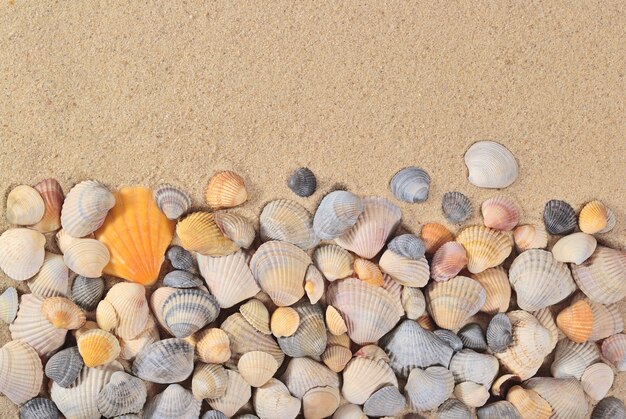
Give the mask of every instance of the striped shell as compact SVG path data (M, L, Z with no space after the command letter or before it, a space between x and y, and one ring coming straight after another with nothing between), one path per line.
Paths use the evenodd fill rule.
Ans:
M464 160L469 172L468 179L470 183L478 187L499 189L507 187L515 181L518 175L518 167L516 159L513 155L505 146L493 141L478 141L470 146L464 156Z
M517 385L510 389L506 396L506 400L514 406L523 418L526 417L531 417L539 419L547 419L551 417L553 411L549 403L533 390L523 388Z
M287 184L290 190L291 190L297 195L301 197L308 197L312 195L316 190L317 184L316 178L313 172L309 169L305 167L300 168L295 170L290 176L287 181Z
M374 392L366 401L363 408L366 415L379 417L384 416L394 416L400 414L405 407L406 403L405 397L400 392L396 386L389 385L391 386L385 386Z
M23 404L37 395L41 387L43 378L43 370L41 361L37 352L25 342L18 340L14 340L4 345L0 350L0 392L15 404Z
M584 262L579 265L571 265L572 274L575 281L578 286L592 301L604 304L610 304L618 302L626 296L626 252L602 246L597 246L595 252Z
M101 277L104 269L110 261L110 253L106 246L101 242L94 239L89 238L85 239L79 239L73 242L64 252L63 259L68 268L79 275L91 278L96 278Z
M262 418L275 418L294 419L300 411L301 403L299 399L291 395L287 387L279 380L272 378L263 386L257 389L254 395L253 404L255 412Z
M486 292L486 296L485 303L480 311L490 314L495 314L499 312L506 312L509 306L511 294L511 288L506 271L500 265L499 267L491 268L485 270L480 273L471 276L482 285Z
M483 352L487 350L487 343L485 335L480 325L476 323L469 323L464 326L457 332L457 336L461 339L465 348L471 349L479 352Z
M172 245L166 252L166 256L173 268L177 270L182 270L190 272L194 272L196 267L196 262L194 257L191 253L180 246L176 245Z
M516 249L520 252L535 248L540 249L546 248L548 243L548 235L546 231L542 226L528 225L523 225L515 228L513 235Z
M147 346L136 356L132 366L132 373L136 376L144 380L162 384L169 383L173 383L185 380L193 372L194 351L193 347L187 342L181 339L163 339Z
M145 329L149 316L149 308L145 293L145 288L138 284L125 282L121 282L114 285L108 292L104 301L111 304L117 315L119 322L115 329L116 335L124 339L133 339Z
M214 219L214 213L204 212L195 212L188 215L183 219L179 221L176 227L176 232L180 240L181 246L187 250L196 252L201 255L214 256L223 256L228 255L238 250L238 246L231 240L222 233Z
M426 306L425 298L422 292L419 288L404 286L402 290L401 298L401 302L404 310L406 314L407 318L414 320L424 314Z
M12 340L22 340L36 350L40 356L48 356L64 344L67 330L63 329L57 329L46 319L41 311L41 307L43 303L43 299L32 294L26 294L21 297L21 301L17 315L14 321L9 327Z
M201 278L190 272L186 271L178 270L167 273L163 279L163 286L171 287L176 288L193 288L202 287L204 283Z
M574 419L579 418L581 419L587 417L588 406L582 386L578 380L572 379L559 379L547 377L536 377L530 379L525 383L526 387L533 390L549 403L552 408L553 413L552 417L557 419L561 418Z
M264 304L260 300L253 298L241 306L240 305L239 311L248 322L258 331L264 334L270 334L270 315L268 310Z
M45 204L43 198L37 190L27 185L19 185L10 191L6 199L6 217L9 224L19 225L21 226L37 224L43 217L45 210Z
M228 383L228 375L225 368L223 366L215 364L206 364L198 363L195 368L192 381L192 392L197 399L214 398L220 397L225 394Z
M453 234L443 225L436 223L428 223L423 225L420 233L420 237L424 244L426 253L434 254L438 248L446 242L454 240Z
M208 287L219 303L222 308L228 308L256 295L260 290L248 265L246 254L242 250L226 256L217 257L198 255L198 265L201 273Z
M229 417L234 416L237 411L247 403L251 398L251 387L238 372L230 370L226 370L228 377L228 383L224 395L220 397L211 399L208 400L208 404L213 408L222 412Z
M468 318L476 314L485 303L486 293L483 287L476 281L470 278L462 276L457 276L445 282L433 282L428 285L425 293L428 311L438 326L450 330L459 328L466 322Z
M615 397L607 397L599 402L594 408L591 415L591 419L605 419L626 418L626 407L623 401Z
M68 193L64 201L61 213L61 224L66 233L74 237L78 238L86 236L96 231L103 223L108 212L116 204L116 198L105 186L96 181L88 180L75 185Z
M335 388L339 388L339 378L337 374L322 364L309 358L293 358L290 361L281 379L285 384L293 395L298 398L302 398L306 392L315 387L320 387L329 386Z
M392 179L390 185L391 191L398 200L413 203L422 202L426 200L428 196L430 181L430 177L427 172L420 168L416 167L406 167L395 174Z
M435 409L451 396L454 388L454 379L452 373L443 367L437 366L432 366L426 369L414 368L410 373L405 388L405 393L407 401L411 410L416 411L425 411Z
M594 400L600 400L605 397L612 386L614 381L614 373L610 366L601 362L593 364L586 368L581 377L581 383L586 394Z
M64 194L62 189L58 182L54 179L45 179L40 182L34 187L40 194L43 199L45 208L42 219L31 227L43 233L48 233L61 229L61 211L64 200Z
M376 264L368 260L360 258L356 258L354 262L354 272L356 277L365 282L371 285L376 286L382 286L384 282L383 274Z
M489 349L494 353L501 353L507 350L507 349L513 340L513 334L511 321L507 315L503 313L498 313L490 321L487 329L486 336Z
M143 407L147 397L147 391L145 383L141 380L123 371L117 371L112 374L110 380L99 393L97 402L99 412L106 417L112 417L130 413L138 413Z
M44 300L41 307L42 313L46 319L52 323L54 327L61 329L66 329L70 330L82 327L86 320L85 313L75 304L70 300L64 297L49 297Z
M333 191L323 198L315 213L313 221L313 228L317 237L322 240L331 240L339 237L354 226L358 218L364 210L364 206L361 198L347 191Z
M423 257L426 251L425 243L418 237L412 234L403 234L393 238L388 244L387 248L397 254L410 259L417 260Z
M430 273L428 262L424 256L416 260L405 257L387 248L380 258L379 263L381 270L392 278L398 283L405 286L417 287L421 287L425 286L429 279Z
M445 281L454 277L467 265L468 261L466 250L461 244L455 241L451 241L444 244L436 251L433 257L430 268L430 276L437 281Z
M201 405L201 401L194 397L190 391L177 384L171 384L165 388L165 390L155 396L146 403L143 413L143 418L148 419L197 419L200 413Z
M215 210L234 207L243 204L247 199L247 193L243 179L237 173L230 171L219 171L210 179L205 192L206 201L211 208Z
M507 233L481 226L471 226L466 228L457 236L456 241L464 247L467 253L468 261L467 267L470 272L475 274L499 265L508 257L512 250L512 241Z
M37 397L32 399L22 406L20 410L20 419L38 419L42 418L51 419L60 419L60 413L55 404L51 400L41 397Z
M469 219L472 215L472 208L471 201L463 194L459 192L446 192L443 196L441 205L443 213L447 220L453 223L461 223Z
M312 226L312 219L311 215L304 207L297 203L290 200L282 199L271 201L265 205L259 219L260 225L260 236L263 241L275 240L289 242L299 247L305 251L316 246L319 240L316 236Z
M289 336L283 336L278 338L278 344L285 355L292 357L299 357L308 356L314 358L318 358L325 350L327 343L326 329L324 321L324 313L318 305L311 305L305 299L291 307L299 314L299 324L296 331Z
M46 241L45 237L40 233L36 231L24 228L15 228L7 230L0 235L0 269L10 278L17 281L22 281L31 278L39 271L43 264L44 260L45 252L44 248Z
M281 350L276 342L270 335L266 335L258 331L251 325L250 325L240 313L235 313L231 315L221 324L220 329L224 331L228 337L230 344L231 357L227 364L230 365L235 365L243 354L253 351L260 351L268 353L272 355L280 366L284 359L284 354Z
M118 357L120 353L120 348L119 343L116 337L110 333L99 329L93 329L81 334L77 339L78 350L86 366L91 368L110 363Z
M580 212L578 220L580 229L583 233L591 234L602 233L608 227L609 215L609 209L601 202L597 200L586 203Z
M316 266L328 281L333 281L350 276L353 272L353 256L347 251L339 246L332 244L328 245L323 245L317 248L313 255L313 260Z
M169 184L162 184L154 190L153 196L157 206L165 215L169 220L175 220L184 214L191 208L192 202L191 197L185 192Z
M166 298L163 304L163 316L168 328L175 337L182 338L189 336L215 320L219 314L220 308L215 297L208 293L197 289L179 289Z
M251 351L242 355L237 364L237 369L245 381L250 385L254 387L260 387L269 381L276 372L278 368L278 364L272 355L266 353L261 351Z
M43 264L37 275L32 279L28 281L28 286L32 293L44 297L67 296L69 289L69 268L64 264L63 256L48 252L46 251Z
M214 214L214 220L221 232L236 245L241 248L249 248L255 240L256 232L253 224L246 218L237 214L220 211L215 213Z
M348 363L343 372L343 380L342 393L345 399L354 404L363 404L375 391L383 386L388 385L398 386L398 382L394 373L388 364L383 360L377 360L361 357L355 357Z
M551 200L546 203L544 208L543 219L546 231L551 234L556 235L563 235L572 232L577 226L577 217L575 211L569 204L564 201L558 200Z

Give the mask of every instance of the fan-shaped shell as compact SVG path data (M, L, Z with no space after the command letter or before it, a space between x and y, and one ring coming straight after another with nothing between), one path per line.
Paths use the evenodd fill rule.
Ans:
M572 274L575 281L579 288L593 301L604 304L611 304L619 301L626 296L626 252L602 246L597 246L595 252L584 262L579 265L571 265Z
M403 234L393 238L388 244L387 248L397 254L406 258L417 260L423 257L426 251L425 243L418 237L412 234Z
M408 319L414 320L424 314L426 306L425 298L422 292L419 288L404 286L402 290L401 298L401 302L404 310ZM328 324L328 318L327 321Z
M463 349L455 354L451 360L449 369L457 383L468 381L484 385L487 388L491 387L493 381L498 373L499 367L498 361L494 356L486 354L481 354L468 349Z
M34 397L39 393L43 378L43 370L41 361L36 351L25 342L18 340L14 340L4 345L0 350L0 392L11 400L14 404L22 404Z
M583 233L573 233L558 240L551 250L556 260L562 262L580 264L589 258L595 250L597 245L597 241L593 236Z
M356 277L365 282L371 285L376 286L382 286L384 281L383 274L376 264L372 262L365 259L360 258L356 258L354 262L354 271Z
M265 205L260 216L260 236L263 241L276 240L291 243L305 250L312 248L319 242L312 227L312 218L310 213L303 207L299 204L289 200L282 199L272 201Z
M298 328L300 324L300 315L293 307L278 307L271 316L271 332L278 338L286 336L292 336Z
M64 196L62 188L55 179L45 179L38 183L34 188L34 189L38 191L44 203L44 212L42 217L39 222L32 226L35 229L43 233L53 232L61 228L61 211L64 200Z
M63 260L63 256L55 254L46 251L43 264L37 275L32 279L28 281L28 286L32 293L44 297L67 296L69 289L69 271Z
M392 179L390 185L391 190L396 198L401 201L413 203L422 202L426 200L428 196L430 181L430 177L427 172L420 168L416 167L406 167L395 174Z
M264 385L256 390L253 400L253 405L256 413L263 419L271 419L275 418L294 419L300 411L301 401L297 398L292 396L286 386L280 381L276 379L271 379Z
M97 230L103 223L108 212L116 203L116 197L103 185L96 181L88 180L77 184L70 190L63 204L61 215L61 223L65 231L72 236L77 238L86 236Z
M484 226L498 230L511 231L518 223L521 215L521 211L518 205L511 199L505 196L500 195L491 198L483 202L481 206L481 210L483 217Z
M159 208L165 215L168 219L173 220L177 219L185 213L191 208L192 202L191 197L185 192L174 186L167 184L163 184L156 188L153 194L154 200Z
M342 393L346 400L355 404L364 404L367 399L377 390L384 386L389 385L398 386L398 382L396 377L389 365L383 360L374 360L369 358L359 357L354 357L346 366L343 372L343 382Z
M472 207L471 202L467 196L459 192L446 192L443 196L441 205L443 213L447 220L452 223L461 223L469 219L472 215Z
M210 294L201 290L195 289L179 289L166 298L163 304L163 317L169 329L176 337L181 338L189 336L215 320L219 313L220 309L217 300Z
M120 352L120 348L119 343L116 337L110 333L99 329L93 329L79 336L77 340L78 349L82 357L84 362L87 367L94 367L108 363L116 359Z
M192 392L197 399L214 398L222 397L225 394L228 383L228 375L223 366L215 364L206 364L198 363L193 373L192 386Z
M220 327L228 336L230 343L231 358L229 362L235 365L243 354L253 351L262 351L271 354L276 360L280 367L284 359L284 355L276 342L270 335L266 335L258 331L251 325L250 325L240 313L234 313L223 322Z
M322 297L324 295L325 285L324 279L321 273L315 266L316 265L311 264L307 269L305 276L305 286L304 284L305 291L310 302L313 304L317 303Z
M220 364L228 361L231 356L229 336L222 329L216 328L208 328L202 330L196 335L197 339L195 350L198 357L202 362L209 363Z
M380 197L367 197L362 200L363 204L363 211L357 220L356 224L342 235L335 239L336 243L340 246L355 253L360 256L366 259L371 259L383 248L387 240L399 225L401 217L401 212L399 208L384 198Z
M138 353L142 351L144 347L157 341L160 339L159 331L156 326L155 320L150 316L146 325L146 328L138 335L132 339L120 339L120 348L121 346L120 358L128 360L133 360Z
M32 277L39 271L43 264L44 260L45 252L44 248L46 241L45 237L40 233L31 229L21 228L14 228L6 231L0 235L0 269L10 278L17 281L22 281Z
M481 226L472 226L465 229L457 236L456 241L460 243L466 249L468 260L467 269L472 273L480 273L486 269L500 265L509 255L512 249L512 241L507 233Z
M109 381L100 392L98 398L98 409L103 416L108 417L112 417L130 413L137 413L143 408L147 395L147 391L146 386L143 381L122 371L118 371L113 373Z
M309 358L293 358L290 361L281 379L285 384L294 396L301 399L307 391L315 387L321 387L328 386L339 389L339 379L337 374L322 364Z
M598 233L607 227L608 221L608 213L607 208L601 201L595 200L587 203L582 209L579 215L579 222L580 230L588 234L593 234Z
M17 314L18 308L18 297L17 290L13 287L8 287L0 296L0 320L8 324L12 323L15 318Z
M118 336L124 339L133 339L145 329L149 316L149 310L148 303L145 296L145 288L138 284L121 282L114 285L107 293L105 300L111 304L116 311L119 322L115 331Z
M216 298L222 308L228 308L254 296L261 290L255 280L246 259L246 254L242 251L225 256L217 257L198 255L198 263L200 271L208 286L211 292Z
M353 256L347 251L339 246L332 244L328 245L323 245L317 248L313 255L313 261L317 267L328 281L333 281L350 276L353 272Z
M237 364L237 369L245 381L253 387L262 387L275 374L278 368L278 364L272 355L266 353L261 351L251 351L242 355Z
M545 229L541 226L529 225L523 225L515 228L513 235L516 249L520 252L535 248L540 249L546 248L548 243L548 235Z
M264 334L270 334L270 315L268 310L260 300L255 299L251 299L240 307L240 312L244 317L255 329Z
M513 340L512 327L511 321L507 315L503 313L499 313L492 318L488 326L486 336L489 348L494 353L501 353L507 350L507 349Z
M70 300L64 297L51 297L44 300L41 307L42 313L46 319L52 323L54 327L61 329L78 329L85 323L86 317L83 311L75 304Z
M32 225L41 221L45 211L45 204L43 198L37 190L27 185L19 185L10 191L7 197L6 204L6 217L9 224L22 225Z
M402 256L389 249L387 249L380 258L379 264L381 269L399 283L405 286L418 287L423 287L427 283L430 276L429 264L424 256L416 260Z
M456 399L448 399L438 408L437 415L437 419L472 419L472 414L469 408L465 404L460 401Z
M246 201L248 196L244 181L237 173L230 171L220 171L212 176L207 186L205 195L208 205L215 210L223 208L230 208L240 205Z
M71 244L66 250L63 257L64 262L68 268L79 275L91 278L97 278L101 276L104 269L110 261L110 253L106 246L100 241L93 239L78 239Z
M153 397L146 405L143 414L143 419L197 419L200 413L201 404L201 400L194 397L190 391L177 384L171 384L162 392Z
M202 280L197 276L190 272L181 270L177 270L167 273L163 279L163 286L171 287L176 288L193 288L202 287L204 284Z
M326 331L323 312L318 305L312 305L305 301L294 304L293 309L299 314L299 324L296 331L289 336L283 336L278 338L278 342L281 349L287 356L296 357L309 356L313 358L317 358L324 352L327 342Z
M602 346L602 355L620 371L626 371L626 334L621 333L612 336L603 341Z
M176 245L172 245L166 252L166 256L173 268L178 270L182 270L190 272L195 272L196 268L196 262L194 257L191 253L180 246Z
M539 419L547 419L551 417L553 411L549 403L533 390L525 389L520 386L513 386L506 395L506 400L514 406L523 418L527 417L531 417Z
M316 190L317 182L314 173L309 169L305 167L302 167L295 170L289 177L287 182L288 187L297 195L301 197L308 197L312 195Z
M599 402L594 408L590 419L607 419L626 418L626 408L623 401L615 397L607 397Z
M191 373L193 369L194 349L191 344L181 339L165 339L151 344L145 347L136 357L132 367L133 374L142 379L156 383L172 383L185 380Z
M606 396L613 384L614 378L614 374L610 366L602 362L593 364L586 368L581 378L581 383L586 394L595 400L600 400Z
M346 191L333 191L323 198L315 214L313 222L313 228L317 237L322 240L332 240L340 236L352 228L363 211L364 207L362 200L358 196Z
M485 387L479 384L468 381L457 384L454 389L454 396L465 404L470 407L479 407L484 405L487 401L489 397L489 393Z
M463 349L463 341L453 332L449 330L445 329L436 329L433 333L442 341L456 353L457 352Z
M597 341L621 332L624 330L624 323L621 312L617 304L602 305L586 299L585 301L590 305L592 311L593 323L592 332L588 339L591 341Z
M302 402L304 417L314 419L320 419L328 417L334 413L340 404L341 397L338 389L328 386L323 387L317 387L310 390L302 397Z
M454 388L454 379L452 373L443 367L437 366L432 366L423 370L420 368L414 368L410 373L405 388L405 393L407 401L411 410L420 412L435 409L451 396Z
M343 371L343 370L352 357L352 354L349 349L339 345L328 345L325 350L323 354L321 355L321 359L328 368L337 373Z
M251 386L244 380L240 374L235 371L230 370L226 370L228 377L228 383L224 395L220 397L208 400L209 405L214 409L219 410L229 417L232 416L251 399Z
M464 347L480 352L486 351L487 347L487 343L484 332L479 324L475 323L468 323L459 330L457 334L463 343Z
M485 302L486 293L483 287L476 281L470 278L462 276L458 276L445 282L434 282L429 284L426 290L426 298L428 310L432 317L439 327L450 329L455 329L463 325L467 319L478 312Z
M43 299L32 294L26 294L21 297L21 301L17 315L14 321L9 327L12 340L22 340L36 350L40 356L47 356L63 345L67 331L64 329L57 329L44 317L41 311L41 307Z
M549 336L548 342L548 352L551 352L556 346L558 342L559 338L559 330L556 324L555 319L549 307L531 313L548 332Z
M552 417L566 419L584 418L587 416L588 406L582 387L579 381L575 379L560 379L545 377L536 377L530 379L525 383L526 387L535 391L545 400L549 403L553 411Z
M579 300L563 310L556 316L556 323L561 330L568 338L574 342L581 343L589 339L592 332L594 323L593 314L591 307L585 300Z
M498 189L507 187L515 181L518 175L518 165L516 160L512 153L503 145L493 141L478 141L470 146L464 156L464 160L469 172L468 181L477 187Z
M382 417L383 416L394 416L399 414L404 409L406 402L405 398L395 386L385 386L373 393L364 404L364 413L370 416Z
M228 255L238 250L238 246L230 239L223 234L214 219L214 213L204 212L193 212L180 221L179 221L176 227L176 232L180 240L182 247L189 251L194 251L202 255L213 256L223 256Z
M347 328L346 324L341 315L332 305L328 305L326 311L325 319L328 331L334 335L340 335L347 332Z
M486 296L485 303L480 311L490 314L495 314L499 312L506 312L509 306L511 294L511 288L506 271L501 267L497 267L487 269L477 274L473 274L471 277L481 284L486 292Z
M215 213L214 214L214 220L221 232L236 245L241 248L249 248L252 244L256 236L256 232L252 223L244 217L237 214L220 211Z
M60 413L55 404L51 400L41 397L33 398L21 407L20 411L20 419L38 419L42 418L51 419L60 419Z
M577 227L577 219L575 211L569 204L564 201L558 200L550 200L545 204L543 216L544 225L547 232L554 235L561 235L570 233Z
M455 241L451 241L444 244L436 251L432 260L430 268L430 276L437 281L445 281L456 276L467 264L468 262L467 254L465 248L459 243Z
M444 226L438 223L428 223L423 225L421 231L420 236L425 246L426 253L433 254L438 250L438 248L446 242L454 240L453 234Z

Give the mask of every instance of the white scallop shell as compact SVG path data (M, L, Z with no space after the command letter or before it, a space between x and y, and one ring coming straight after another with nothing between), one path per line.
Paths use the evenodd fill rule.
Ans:
M13 287L8 287L0 296L0 320L8 324L12 323L16 316L18 309L18 297L17 290Z
M86 236L92 233L102 225L108 212L115 204L115 197L105 186L96 181L88 180L75 185L68 193L63 204L61 215L61 223L64 230L72 236L77 238Z
M579 265L571 265L572 274L575 281L579 288L593 301L604 304L608 304L615 303L623 299L626 295L626 252L602 246L597 246L595 252L585 261Z
M32 293L43 297L66 296L69 294L69 268L64 264L63 256L49 252L45 252L44 262L39 272L35 277L28 281L28 286Z
M23 226L36 224L42 219L45 211L45 204L43 198L37 190L27 185L19 185L9 192L6 203L6 216L8 223Z
M465 163L469 172L468 181L476 186L484 188L504 188L512 184L516 179L518 175L518 165L514 156L507 148L500 144L492 141L480 141L473 144L467 151L464 157Z
M43 370L41 361L36 351L25 342L18 340L14 340L4 345L0 350L0 393L6 396L15 404L23 404L38 394L43 380Z
M108 292L104 300L112 305L117 315L119 322L114 332L122 339L133 339L145 330L149 316L149 309L147 300L145 294L145 289L141 284L121 282L114 285Z
M396 253L388 248L381 256L379 263L381 270L390 276L399 283L405 286L414 287L424 287L430 278L430 272L428 262L424 256L418 259L408 258Z
M66 250L63 257L65 263L71 270L79 275L91 278L97 278L101 276L104 268L108 263L110 259L110 254L106 246L99 241L94 239L81 239L73 242Z
M601 362L593 364L586 368L581 377L581 383L586 394L596 401L603 399L605 397L612 386L614 381L614 373L610 366Z
M265 205L259 219L260 225L260 236L263 241L277 240L291 243L305 250L309 249L315 246L319 241L315 234L312 224L312 216L306 209L299 204L290 200L284 199L279 199L270 202Z
M6 231L0 235L0 269L10 278L17 281L22 281L32 277L39 271L43 263L45 252L44 248L46 241L44 235L34 230L23 228L14 228Z

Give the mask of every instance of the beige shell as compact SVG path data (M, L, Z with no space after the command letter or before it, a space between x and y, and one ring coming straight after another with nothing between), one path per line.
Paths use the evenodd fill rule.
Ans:
M622 333L619 333L604 340L602 344L602 355L612 364L616 367L618 371L626 371L626 334Z
M346 324L341 315L332 305L328 305L327 307L325 316L326 320L326 324L328 331L334 335L340 335L347 332L347 328Z
M603 305L586 299L591 308L593 317L593 325L592 332L588 339L591 341L597 341L621 332L624 330L624 321L618 305L616 304Z
M559 328L568 338L574 342L581 343L589 339L593 330L594 321L593 312L589 303L583 300L579 300L562 310L556 317L556 323Z
M518 224L521 214L521 210L515 201L508 197L501 195L486 200L482 203L481 208L484 224L487 227L492 228L497 230L510 231Z
M601 233L608 226L608 209L601 201L595 200L586 204L582 209L579 215L579 226L582 232L589 234Z
M300 317L297 311L290 307L279 307L272 313L271 320L271 330L275 337L279 337L292 336L296 331L300 323Z
M597 245L597 241L593 236L583 233L574 233L563 237L556 242L552 249L552 253L555 259L560 262L580 264L589 258L595 250Z
M457 384L454 389L454 393L455 397L469 407L479 407L484 405L489 398L489 392L485 386L468 381Z
M408 319L415 320L424 314L426 307L426 303L425 298L422 292L419 288L404 286L402 290L401 297L401 302L404 310Z
M216 398L224 396L228 383L228 375L223 366L216 364L209 364L197 363L193 373L192 384L192 392L196 399L201 400L207 398Z
M31 278L39 271L43 264L45 253L44 247L46 242L45 237L40 233L31 229L21 228L14 228L6 231L0 235L0 269L10 278L17 281L22 281Z
M222 329L216 328L208 328L202 330L195 335L197 339L195 350L198 357L202 362L209 363L219 364L227 362L231 356L229 336Z
M334 419L368 419L368 417L363 411L360 406L353 404L348 403L343 405L339 407L332 417Z
M333 371L337 373L343 371L343 370L352 357L352 354L349 349L343 346L339 345L328 345L325 350L321 357L322 360L327 367Z
M234 313L221 323L220 327L228 336L230 343L231 358L226 365L235 366L241 356L246 353L252 351L262 351L271 354L280 366L285 356L272 336L263 334L259 332L250 325L240 313Z
M425 245L426 253L433 254L446 242L454 240L454 235L444 226L438 223L428 223L423 225L421 230L420 237Z
M160 335L154 319L151 315L146 325L146 328L139 335L132 339L119 339L120 347L121 348L120 357L126 360L133 360L137 355L140 352L148 345L152 344L160 339Z
M418 259L413 259L405 257L387 249L381 257L379 263L381 270L390 276L399 283L405 286L417 287L421 287L425 286L429 279L430 275L429 266L425 256Z
M505 397L510 389L514 386L522 383L519 377L513 374L503 374L494 381L491 388L491 392L494 396L499 397Z
M349 337L346 333L339 335L334 335L329 332L327 332L327 345L329 346L336 345L346 347L344 348L350 349L351 346L351 342Z
M149 315L149 309L147 300L145 294L145 288L140 284L125 282L121 282L114 285L108 292L104 300L110 303L116 311L119 321L115 331L116 335L124 339L133 339L145 329Z
M470 226L462 231L455 240L460 243L466 249L468 260L467 268L472 273L480 273L486 269L500 265L509 255L512 249L512 241L510 237L507 233L482 226Z
M324 365L309 358L304 357L302 358L295 358L291 359L281 379L295 397L302 398L306 392L315 387L332 386L330 387L339 388L339 376Z
M341 397L338 389L328 386L316 387L309 390L302 398L302 405L304 417L308 419L322 419L330 416L338 409L341 399Z
M45 209L42 219L31 227L44 234L58 230L61 226L60 216L64 198L63 190L57 181L53 179L45 179L40 182L34 187L39 193L43 199Z
M230 208L243 204L247 199L247 193L243 179L237 173L230 171L221 171L213 175L207 186L205 195L208 205L215 210L223 208Z
M6 217L9 224L24 226L38 223L43 217L45 210L45 204L43 198L37 190L27 185L19 185L10 191L7 197L6 206Z
M550 307L533 312L532 314L547 331L549 335L549 339L547 349L550 353L556 346L558 342L559 338L559 330L556 324L555 318L551 311Z
M81 239L73 242L66 250L63 257L64 261L68 268L79 275L90 278L97 278L102 276L103 269L108 263L110 259L110 254L106 246L99 241L94 239Z
M67 329L65 330L77 329L83 326L86 320L85 313L75 304L70 300L64 297L51 297L44 300L41 306L42 313L47 320L51 322L53 326L59 329Z
M435 322L439 327L452 330L460 327L472 316L478 312L485 303L486 295L485 290L480 283L470 278L462 276L457 276L445 282L433 282L428 285L425 293L428 310Z
M212 408L222 412L229 417L234 416L237 411L247 403L251 398L251 386L244 380L240 374L235 371L230 370L226 370L228 377L228 383L224 395L218 398L208 399L208 403Z
M45 252L43 264L37 275L27 282L32 293L43 297L66 296L69 294L69 270L63 260L63 256L48 252Z
M409 407L414 411L422 411L431 410L436 408L452 395L454 384L454 379L451 372L445 368L440 366L432 366L424 370L420 368L413 368L409 374L407 383L404 390Z
M535 377L528 380L525 384L526 387L535 391L551 406L553 413L552 417L559 419L572 419L577 418L581 419L587 417L588 409L588 404L583 391L582 386L578 380L574 379L559 379L548 377Z
M475 186L482 188L496 188L498 189L507 187L515 181L518 175L519 168L516 160L512 153L503 145L494 141L477 141L469 147L464 156L464 160L469 172L468 177L468 181Z
M252 244L256 236L256 232L252 223L244 217L237 214L220 211L221 212L214 213L214 221L222 233L239 247L248 249Z
M515 407L523 418L548 419L552 416L552 409L546 400L545 400L534 391L529 389L525 389L520 386L513 386L507 394L506 399L508 401Z
M613 384L614 378L613 370L606 364L601 362L599 363L593 364L586 368L581 378L581 383L586 394L594 400L599 401L605 397Z
M81 335L77 340L78 348L84 362L87 367L94 367L106 364L116 359L121 351L117 338L110 333L99 329L93 329Z
M482 285L486 292L486 296L485 303L480 311L490 314L495 314L499 312L505 312L508 310L511 296L511 288L506 271L502 267L488 268L481 273L472 275L472 278Z
M17 315L14 321L9 327L12 340L21 340L35 349L40 356L48 356L64 344L67 330L55 328L44 316L41 310L43 299L32 294L26 294L21 297L21 301Z
M41 361L37 352L25 342L18 340L14 340L4 345L0 350L0 393L7 397L15 404L22 404L33 398L39 393L43 379L43 369Z
M311 304L315 304L321 299L324 294L325 288L325 284L324 279L322 275L315 265L311 264L307 269L305 276L305 283L304 287L308 298Z
M437 281L445 281L454 277L467 265L468 261L467 254L464 247L459 243L455 241L449 241L451 242L444 243L435 253L431 262L430 271L430 276Z
M114 195L103 185L96 181L88 180L77 184L70 190L64 201L61 213L61 224L66 233L77 238L84 237L94 232L102 225L109 210L114 206L116 201Z
M245 381L253 387L261 387L275 374L278 368L278 364L272 355L266 353L261 351L251 351L242 355L237 364L237 369Z
M0 320L8 324L12 323L16 316L18 309L18 297L17 290L13 287L8 287L0 296Z
M225 256L237 251L239 248L232 240L225 236L219 228L214 218L214 213L204 212L193 212L177 223L176 228L176 233L180 241L181 246L187 250L196 252L200 255L215 256Z
M602 246L597 246L595 252L584 262L579 265L571 265L572 274L575 281L579 288L593 301L604 304L610 304L615 303L623 299L626 295L626 252Z
M355 276L361 280L371 285L376 286L382 286L384 281L382 272L375 263L361 258L356 258L354 262L354 266Z
M346 400L355 404L362 404L378 389L386 385L391 385L398 386L398 382L396 377L390 366L383 360L377 360L361 357L354 357L346 366L343 372L343 380L342 393Z
M270 315L268 310L262 302L253 298L241 306L239 310L243 316L255 329L264 334L270 334Z
M353 256L347 251L339 246L333 244L318 246L313 255L313 260L316 266L328 281L333 281L351 276L353 272Z
M77 238L70 235L63 229L60 229L55 235L55 239L57 246L61 253L65 253L70 246L77 241L81 241L81 238ZM86 238L94 238L94 234L86 236Z
M382 348L374 344L370 344L362 347L357 351L354 354L355 357L363 357L375 360L381 359L388 363L390 362L390 358Z
M548 234L543 226L535 225L523 225L515 228L513 235L516 248L519 252L522 252L531 249L542 249L547 247L548 241Z
M262 241L268 241L272 240L283 241L294 244L304 250L310 249L316 246L319 242L313 229L311 214L301 205L293 201L285 199L280 199L269 202L265 205L261 213L259 221L260 225L260 236Z
M119 319L116 311L113 305L109 301L103 300L98 303L96 310L96 322L98 323L98 327L103 330L109 332L114 331L119 324Z
M299 399L291 395L287 387L280 381L276 379L271 379L264 385L256 390L253 400L254 409L259 418L264 419L271 419L275 418L288 419L295 419L300 411L301 403Z

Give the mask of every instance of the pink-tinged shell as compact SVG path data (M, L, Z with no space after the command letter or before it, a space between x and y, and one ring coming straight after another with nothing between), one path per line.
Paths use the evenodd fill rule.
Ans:
M54 179L45 179L40 182L34 187L40 194L43 199L45 207L43 218L36 224L31 227L43 233L53 232L61 228L61 221L60 219L62 206L64 201L64 194L62 189L58 182Z
M604 363L600 362L592 365L586 368L581 378L581 383L586 394L594 400L599 401L605 397L612 386L614 381L614 374L611 367Z
M548 241L548 234L543 226L535 225L523 225L515 228L513 235L516 248L519 252L522 252L531 249L543 249L547 247Z
M620 333L605 339L602 344L602 355L608 360L620 371L626 371L626 334Z
M579 265L571 265L572 274L575 281L579 288L593 301L604 304L610 304L615 303L623 299L626 295L626 252L602 246L597 246L595 252L585 261Z
M467 254L464 247L457 242L452 241L444 244L438 249L433 258L430 269L430 274L433 279L437 281L445 281L450 279L457 275L466 265L468 262Z
M518 224L521 213L519 206L511 199L505 196L495 196L483 202L481 209L485 226L491 228L498 230L510 231Z

